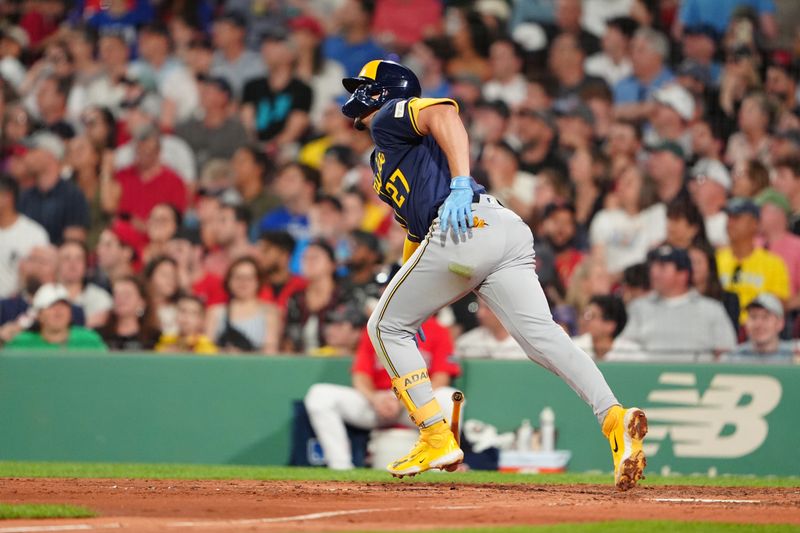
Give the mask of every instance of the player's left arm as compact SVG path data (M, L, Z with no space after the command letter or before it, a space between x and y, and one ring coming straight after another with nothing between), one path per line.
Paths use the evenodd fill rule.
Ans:
M416 124L420 133L424 135L431 134L446 156L452 177L470 175L468 134L455 106L439 104L426 107L420 110L417 115Z

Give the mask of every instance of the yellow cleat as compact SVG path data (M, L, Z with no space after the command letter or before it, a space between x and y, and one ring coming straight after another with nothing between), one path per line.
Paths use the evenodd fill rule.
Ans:
M388 465L387 469L394 477L412 476L431 469L446 469L463 461L464 455L449 426L445 421L441 421L428 428L421 428L420 437L413 449L407 455Z
M639 408L624 409L620 406L614 406L608 413L603 423L603 432L609 441L613 456L615 480L616 487L621 491L625 491L634 487L639 480L644 478L643 473L646 466L646 459L642 447L642 441L648 431L648 425L645 413Z

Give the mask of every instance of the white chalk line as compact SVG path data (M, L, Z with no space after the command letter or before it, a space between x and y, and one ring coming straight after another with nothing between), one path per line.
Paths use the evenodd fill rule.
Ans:
M240 526L307 521L368 513L395 512L407 511L408 507L396 507L392 508L378 508L332 511L289 516L251 519L230 520L189 521L166 523L166 527L182 528L201 527L234 526ZM47 526L20 526L4 528L0 528L0 533L39 533L73 531L80 531L121 528L122 524L84 524L70 524ZM429 510L463 510L476 509L482 507L475 505L440 505L438 506L428 506Z
M20 526L0 528L0 533L35 533L52 532L75 531L84 531L86 530L101 529L96 526L88 524L64 524L66 525L36 526ZM121 524L108 524L102 526L102 529L113 529L120 528Z
M750 504L761 503L760 500L727 499L716 499L694 498L654 498L653 501L669 503L725 503Z

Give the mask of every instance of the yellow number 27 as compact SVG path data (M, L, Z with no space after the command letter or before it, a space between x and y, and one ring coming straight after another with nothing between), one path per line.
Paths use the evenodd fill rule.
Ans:
M406 199L406 195L410 192L409 184L400 169L396 169L394 173L390 177L385 185L386 191L391 194L391 198L398 207L402 207ZM395 181L399 179L403 188L405 189L405 193L401 193L395 185Z

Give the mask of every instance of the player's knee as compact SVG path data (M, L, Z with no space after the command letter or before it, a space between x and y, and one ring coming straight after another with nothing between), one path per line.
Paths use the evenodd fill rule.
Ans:
M308 391L304 399L304 404L307 412L311 413L323 411L329 409L332 403L331 385L323 383L319 383L311 386Z

